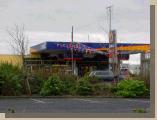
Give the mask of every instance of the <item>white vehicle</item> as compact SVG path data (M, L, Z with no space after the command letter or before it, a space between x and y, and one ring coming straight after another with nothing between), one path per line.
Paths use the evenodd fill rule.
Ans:
M97 77L98 78L105 81L113 81L114 79L114 75L112 71L105 70L101 71L102 70L98 70L96 71L92 71L89 76Z

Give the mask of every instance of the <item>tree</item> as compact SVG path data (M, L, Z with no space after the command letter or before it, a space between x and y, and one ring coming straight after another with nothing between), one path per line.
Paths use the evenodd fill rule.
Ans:
M14 29L9 29L11 30L7 29L7 31L8 33L11 38L12 39L8 39L10 40L8 41L11 47L15 53L16 54L20 55L21 56L22 64L22 70L25 75L25 77L24 80L25 78L26 89L28 89L28 94L31 95L30 85L29 84L27 72L25 70L25 65L24 60L26 53L28 49L28 38L25 33L25 29L24 25L20 25L22 26L15 24Z
M24 58L28 49L28 38L25 33L25 29L24 25L20 25L22 26L15 24L14 29L9 29L11 30L7 29L7 31L8 33L11 38L12 39L8 39L10 40L8 41L11 47L15 54L17 54L21 56L22 63L22 67L24 67Z

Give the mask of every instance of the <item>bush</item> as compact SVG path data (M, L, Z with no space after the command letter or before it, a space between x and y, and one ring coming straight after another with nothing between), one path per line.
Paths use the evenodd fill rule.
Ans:
M30 89L31 87L31 93L34 94L39 94L43 84L45 80L42 75L38 74L34 75L31 75L29 79Z
M117 84L116 91L115 90L116 95L126 97L139 97L148 95L149 91L148 93L148 90L145 85L143 81L135 80L122 80L124 81L119 81L121 82Z
M100 95L104 94L104 90L103 89L104 85L102 84L97 84L93 86L94 94L95 95Z
M53 75L49 77L48 80L45 81L40 93L42 96L53 95L61 95L62 91L62 83L60 79L59 80L59 76L55 75Z
M136 108L138 109L133 109L133 112L138 113L147 113L147 110L143 108Z
M79 80L87 81L91 83L91 84L95 84L100 82L102 81L98 78L93 76L93 77L88 76L90 75L86 75L84 76Z
M3 64L0 64L0 94L3 95L17 95L22 94L23 89L22 88L22 83L23 75L21 70L18 66L14 66L10 64L5 63L1 63Z
M140 74L132 76L132 79L141 80L139 81L144 81L145 85L149 88L150 88L150 71L148 69L147 74L144 75Z
M94 95L102 95L109 96L113 96L113 91L112 90L114 86L112 84L108 83L99 83L101 84L97 84L93 85L94 91Z
M76 91L75 92L76 88L77 80L77 76L73 75L60 75L60 79L62 82L62 92L63 94L67 94L74 95Z
M80 80L78 83L76 90L77 94L82 95L92 95L93 94L93 90L92 86L89 81L84 80Z

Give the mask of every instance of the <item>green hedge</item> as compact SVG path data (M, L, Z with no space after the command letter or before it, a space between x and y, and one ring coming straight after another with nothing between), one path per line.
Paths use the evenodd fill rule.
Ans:
M94 84L102 82L102 80L100 78L92 76L92 77L88 75L86 75L82 77L81 76L80 80L87 81L92 84Z
M45 80L41 89L40 94L44 96L51 95L75 95L76 93L77 77L73 75L65 75L63 74L61 75L56 74L51 76L47 79L49 80Z
M14 66L10 64L6 63L2 63L1 65L0 63L0 94L3 95L19 95L23 93L22 81L24 77L22 73L22 71L18 66Z
M110 83L100 83L92 85L94 90L93 94L95 95L99 95L110 96L114 96L113 91L114 85L113 85Z
M35 75L31 75L29 78L29 82L31 90L31 93L34 94L40 94L40 91L42 87L45 80L45 79L41 74L37 74Z
M149 91L146 87L143 81L135 80L123 80L118 83L119 84L106 83L102 83L99 79L90 77L89 76L85 76L79 79L77 79L77 76L60 74L61 75L53 75L46 80L45 80L41 89L40 94L44 96L51 95L81 95L85 96L92 95L96 95L113 96L117 95L115 96L130 97L142 97L149 96Z
M79 95L92 95L94 90L93 89L93 88L90 82L86 80L80 80L77 85L76 89L76 93Z
M73 75L66 75L62 74L61 76L60 74L60 79L62 82L62 94L69 95L75 95L76 93L77 78L77 76Z
M55 75L54 75L50 77L49 76L48 80L45 81L42 88L40 93L42 96L53 95L61 95L62 91L62 83L59 78L59 76Z
M120 81L117 85L115 92L117 96L128 97L138 97L147 96L149 95L149 91L146 87L146 86L143 81L135 80L122 80L124 81Z

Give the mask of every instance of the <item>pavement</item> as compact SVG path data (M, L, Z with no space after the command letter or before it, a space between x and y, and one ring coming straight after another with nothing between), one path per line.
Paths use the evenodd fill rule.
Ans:
M118 98L15 98L11 99L7 98L3 99L4 98L0 98L0 113L8 113L8 109L12 109L16 112L14 113L132 113L133 111L133 109L144 109L148 111L149 111L150 104L150 100L148 99L142 99Z

